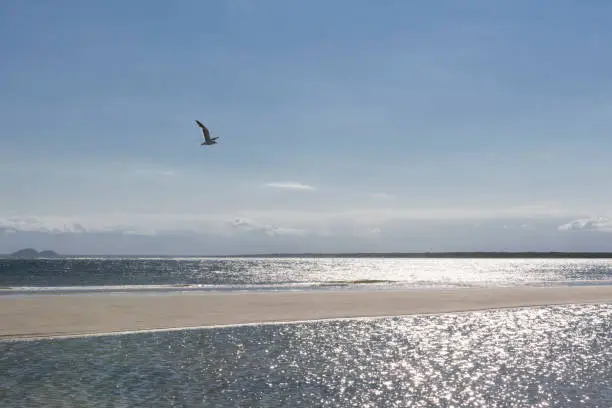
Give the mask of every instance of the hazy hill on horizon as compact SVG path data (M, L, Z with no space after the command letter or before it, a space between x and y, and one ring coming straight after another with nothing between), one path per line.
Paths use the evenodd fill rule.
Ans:
M12 253L8 254L9 257L14 258L50 258L59 257L60 255L52 250L48 250L38 251L32 248L25 248Z

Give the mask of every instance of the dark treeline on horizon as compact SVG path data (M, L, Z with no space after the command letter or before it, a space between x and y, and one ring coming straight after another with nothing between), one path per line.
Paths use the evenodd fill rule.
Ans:
M228 255L228 257L284 257L289 258L293 257L352 258L384 257L385 258L612 258L612 252L537 252L533 251L529 252L431 252L405 253L401 252L379 253L281 253L259 254L233 255Z

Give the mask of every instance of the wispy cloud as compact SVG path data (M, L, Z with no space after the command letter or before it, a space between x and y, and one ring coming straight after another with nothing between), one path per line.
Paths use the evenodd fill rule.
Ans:
M289 220L297 220L305 222L324 222L334 219L352 219L375 224L392 220L479 220L510 219L553 218L571 217L575 214L554 203L543 203L541 204L516 205L481 207L418 207L388 206L384 208L371 207L367 208L355 208L333 211L318 210L307 211L275 210L244 210L240 212L246 217L260 219Z
M142 168L138 168L134 170L134 172L140 174L154 175L161 176L174 176L175 174L176 173L172 170L166 169L160 169Z
M251 220L241 219L235 219L228 224L234 228L239 229L245 231L249 231L262 232L269 236L287 235L300 236L306 235L307 231L303 229L297 228L291 228L268 224L255 221Z
M298 182L270 182L265 184L266 187L294 190L312 190L316 189L313 186L305 184Z
M520 229L527 230L534 229L534 227L532 225L525 223L521 224L505 224L503 225L503 229Z
M0 230L18 232L35 232L60 234L65 233L74 234L114 232L130 235L156 235L157 231L170 232L175 230L190 231L188 226L193 225L195 229L200 227L202 219L195 216L158 215L126 214L117 215L109 214L110 215L67 216L20 216L0 217Z
M379 192L378 193L374 193L373 192L372 197L379 200L391 200L395 198L395 196L391 194Z
M605 217L598 217L594 218L588 218L578 219L565 224L559 226L557 230L563 231L584 230L593 231L612 232L612 219Z
M607 218L581 219L559 226L568 216L550 218L547 213L535 218L533 213L514 208L493 209L457 209L445 211L397 209L338 211L223 211L211 213L157 214L85 214L78 216L42 216L12 215L0 218L0 253L12 251L26 246L50 248L65 253L181 253L203 254L273 252L305 252L448 250L541 250L553 248L560 250L610 250L612 244L597 234L578 234L578 241L568 238L568 233L562 230L612 231L612 221ZM475 221L480 225L478 229L473 228Z
M365 225L369 227L379 227L383 223L401 221L469 221L472 225L475 221L492 220L504 220L503 225L526 229L530 220L543 219L561 219L573 215L560 207L544 204L519 206L463 208L417 208L401 207L369 208L338 210L247 210L220 210L203 213L127 213L85 214L72 216L52 215L13 214L4 216L0 215L0 229L18 231L57 232L82 233L89 232L126 231L134 232L138 231L150 235L152 231L163 232L187 231L193 233L215 233L238 227L280 231L306 230L311 231L323 231L336 224ZM612 220L601 217L596 219L581 219L558 227L559 230L576 229L595 229L612 228Z

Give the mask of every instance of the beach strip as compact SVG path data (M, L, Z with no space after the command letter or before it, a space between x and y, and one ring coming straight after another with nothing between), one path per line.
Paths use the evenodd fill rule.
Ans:
M14 296L6 295L0 296L0 340L10 340L82 336L153 330L165 330L234 325L371 317L376 317L472 311L477 310L567 304L589 304L612 303L612 285L569 287L509 287L399 290L395 291L375 290L242 292L200 292L132 293L64 294Z

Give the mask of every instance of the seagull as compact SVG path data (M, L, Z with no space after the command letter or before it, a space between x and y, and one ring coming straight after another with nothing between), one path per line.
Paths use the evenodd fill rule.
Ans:
M217 137L210 138L210 133L207 127L199 121L195 120L197 124L202 130L205 141L200 144L203 145L212 145L218 143L215 141L219 138Z

